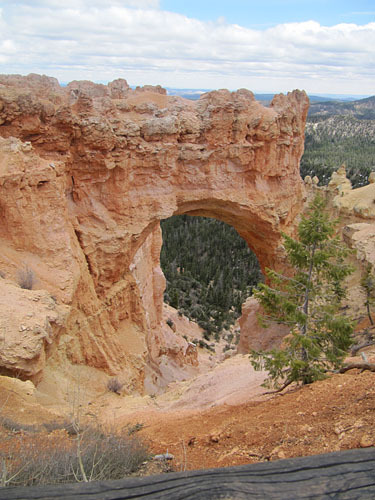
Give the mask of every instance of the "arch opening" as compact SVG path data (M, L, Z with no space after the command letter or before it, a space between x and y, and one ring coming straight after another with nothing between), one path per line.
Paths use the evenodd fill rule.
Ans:
M242 317L242 306L252 291L252 287L259 281L262 269L280 264L283 251L280 247L280 216L276 214L272 205L260 208L254 200L248 199L246 204L236 200L230 200L221 193L205 198L189 191L189 196L177 197L174 203L160 202L152 215L134 240L136 249L129 269L136 287L145 335L146 361L144 386L147 393L161 393L168 384L194 376L199 368L198 351L190 353L189 342L198 343L203 347L215 349L220 358L229 350L237 352L236 340L240 340L240 328L233 327L236 319ZM241 272L249 274L250 280L246 280L238 285L240 278L218 273L218 283L210 283L213 277L205 276L205 285L192 277L186 270L181 273L181 264L174 265L174 275L186 290L176 304L175 291L168 290L167 281L171 281L167 271L165 276L160 261L160 255L163 247L162 226L172 220L173 216L182 217L194 226L197 220L205 219L210 230L218 232L224 227L239 241L243 251L243 259L248 258L249 268L243 267ZM199 324L205 333L200 330L191 335L191 329L196 327L190 321L188 331L183 333L186 316ZM182 314L170 309L163 300L165 291L167 295L167 303L173 303ZM209 293L213 300L206 300L207 304L202 308L202 296L206 298ZM220 247L220 240L207 246ZM230 264L230 268L236 268L235 258ZM223 256L231 251L223 249ZM175 324L167 325L170 318ZM195 268L200 260L195 258ZM220 229L210 228L216 224ZM201 249L202 255L206 249ZM218 337L218 344L214 343Z
M223 334L230 333L235 322L240 316L243 302L251 295L253 287L263 278L257 257L233 227L221 221L206 217L185 215L175 216L161 222L163 241L160 261L166 280L166 289L164 295L164 301L176 309L183 315L196 322L204 331L205 340L214 339L218 342Z

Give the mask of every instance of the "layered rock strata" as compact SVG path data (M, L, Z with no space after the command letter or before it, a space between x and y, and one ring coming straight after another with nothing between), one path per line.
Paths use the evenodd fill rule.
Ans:
M71 362L93 366L112 374L122 373L134 390L143 390L146 367L154 385L161 384L160 358L168 356L181 366L197 362L186 354L187 345L176 337L173 348L162 324L162 300L165 283L159 264L161 241L159 221L177 214L200 215L217 218L233 226L255 252L262 267L281 267L283 260L280 232L292 233L296 216L301 210L305 194L299 175L299 162L303 151L304 128L308 105L306 93L298 91L276 96L268 109L257 102L251 92L243 89L232 93L222 90L205 94L196 102L170 96L160 87L145 87L131 90L125 80L117 80L106 85L78 81L61 88L56 79L36 75L0 77L0 212L2 221L0 231L0 269L16 282L17 270L26 265L32 268L38 281L37 288L47 290L58 304L68 307L63 324L52 328L51 338ZM39 377L43 370L47 342L41 342L38 362L20 363L13 366L24 378Z

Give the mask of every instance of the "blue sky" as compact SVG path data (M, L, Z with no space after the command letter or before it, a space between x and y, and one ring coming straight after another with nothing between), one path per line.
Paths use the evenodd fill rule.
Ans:
M205 21L214 21L223 16L227 22L250 28L263 29L278 24L314 20L326 26L330 26L342 23L350 23L365 24L375 21L375 0L368 0L355 2L344 0L274 0L270 1L234 0L190 0L186 1L172 0L161 0L160 4L163 9L183 14L187 16Z
M82 79L104 82L123 77L132 85L156 84L179 88L248 88L255 92L284 92L299 88L311 93L375 95L375 0L356 1L316 0L312 1L278 0L249 1L243 0L207 0L0 0L0 73L38 73L56 77L61 83Z

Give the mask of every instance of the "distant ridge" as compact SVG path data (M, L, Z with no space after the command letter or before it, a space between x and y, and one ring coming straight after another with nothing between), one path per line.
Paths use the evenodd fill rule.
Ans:
M342 115L348 115L356 118L360 120L375 120L375 96L371 96L363 99L343 102L344 101L332 100L316 102L311 102L309 112L309 116L319 116L324 117Z
M311 94L309 96L310 102L343 102L341 103L361 101L373 98L366 95L356 95L334 94ZM211 91L216 89L181 89L166 87L168 95L175 95L189 99L193 100L197 100L203 94ZM259 101L266 103L270 103L276 93L254 93L255 98Z
M317 176L322 184L328 183L332 173L344 162L347 169L347 175L355 188L367 184L369 173L375 169L375 96L365 98L349 101L330 100L317 102L311 102L308 114L305 131L305 151L301 161L301 177L308 175L312 177Z

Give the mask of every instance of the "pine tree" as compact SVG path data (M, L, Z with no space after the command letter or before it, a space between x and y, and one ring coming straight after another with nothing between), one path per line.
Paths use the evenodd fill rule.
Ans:
M265 369L270 372L264 386L281 390L293 382L307 384L324 377L328 369L339 369L352 342L351 337L353 330L352 322L340 313L341 302L345 295L343 281L353 270L343 261L349 252L335 234L336 221L331 221L324 209L324 201L318 195L310 205L307 215L301 219L298 229L298 240L284 235L284 244L291 270L291 276L286 276L267 269L268 284L260 283L254 294L261 304L265 312L263 322L274 321L288 325L291 333L284 339L284 348L267 351L252 351L250 356L251 362L256 370Z

